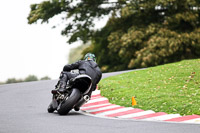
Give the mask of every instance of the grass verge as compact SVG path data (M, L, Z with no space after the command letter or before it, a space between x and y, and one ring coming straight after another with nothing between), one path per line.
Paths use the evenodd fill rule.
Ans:
M99 88L101 91L101 95L107 97L111 103L127 107L132 107L132 102L131 98L134 96L138 104L133 107L138 108L145 110L152 110L156 112L162 112L185 115L197 114L200 115L200 59L195 59L193 60L186 60L179 62L149 68L137 71L134 71L111 77L104 79L100 82Z

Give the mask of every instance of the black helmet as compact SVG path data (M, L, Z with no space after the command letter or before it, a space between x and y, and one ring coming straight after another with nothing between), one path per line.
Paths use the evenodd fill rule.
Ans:
M90 53L87 53L84 58L84 60L92 60L96 62L96 58L94 54Z

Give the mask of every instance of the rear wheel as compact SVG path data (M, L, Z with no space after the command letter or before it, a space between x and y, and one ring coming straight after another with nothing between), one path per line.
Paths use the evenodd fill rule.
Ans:
M61 103L59 106L57 110L60 115L66 115L74 106L80 98L81 95L79 90L75 88L72 90L72 92L68 98L68 99Z

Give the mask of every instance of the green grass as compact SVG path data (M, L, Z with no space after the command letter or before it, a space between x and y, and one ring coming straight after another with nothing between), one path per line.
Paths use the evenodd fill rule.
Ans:
M131 99L133 95L138 103L133 108L139 108L145 110L152 110L156 112L177 113L183 115L187 115L196 114L200 115L200 59L196 59L194 60L186 60L179 62L159 66L131 72L104 79L101 81L99 87L101 91L101 95L107 97L111 103L116 104L123 106L130 107L132 106L132 101Z

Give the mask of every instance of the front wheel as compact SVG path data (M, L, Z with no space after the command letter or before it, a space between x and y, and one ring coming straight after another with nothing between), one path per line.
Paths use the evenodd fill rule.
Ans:
M66 115L74 106L80 98L81 95L79 90L75 88L72 90L72 92L68 98L64 102L60 103L60 104L57 110L60 115Z
M53 107L51 102L50 105L49 105L47 110L48 110L49 113L53 113L55 109Z

